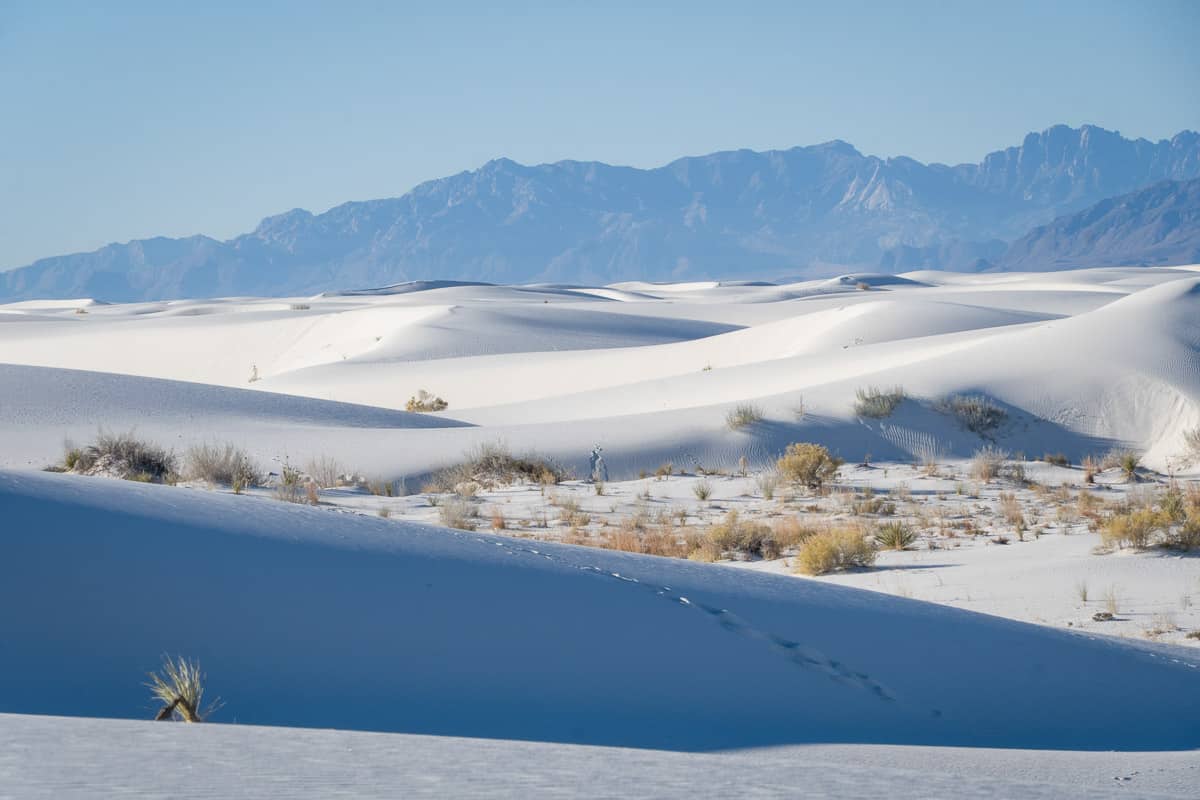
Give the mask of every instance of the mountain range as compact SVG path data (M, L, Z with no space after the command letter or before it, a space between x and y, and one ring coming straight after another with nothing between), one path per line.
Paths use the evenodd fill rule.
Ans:
M398 198L345 203L318 215L299 209L264 219L254 231L223 242L204 236L137 240L85 253L48 258L0 275L0 299L85 296L114 301L237 295L295 295L430 279L603 284L618 281L791 276L812 277L856 271L1047 269L1115 263L1182 263L1199 260L1196 254L1200 134L1186 130L1167 140L1127 139L1103 128L1058 126L1027 135L1021 145L988 154L980 163L955 166L865 155L843 141L769 152L741 150L684 158L651 170L572 161L530 166L499 158L475 170L421 184Z

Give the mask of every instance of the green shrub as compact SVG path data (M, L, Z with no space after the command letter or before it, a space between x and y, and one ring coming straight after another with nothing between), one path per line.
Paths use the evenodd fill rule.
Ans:
M912 529L900 522L891 522L879 526L874 535L875 544L882 549L899 550L905 550L914 544L916 540L916 534Z

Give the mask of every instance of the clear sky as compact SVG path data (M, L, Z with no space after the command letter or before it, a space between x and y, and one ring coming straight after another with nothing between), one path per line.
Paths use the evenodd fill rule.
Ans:
M299 206L318 212L345 201L400 195L421 181L475 168L498 155L530 164L572 158L653 167L677 157L733 148L781 148L841 138L869 154L954 163L973 160L1056 123L1090 123L1157 140L1200 125L1200 1L1080 2L701 2L572 3L438 2L78 2L0 0L0 268L143 236L203 233L223 239L253 228L261 217Z

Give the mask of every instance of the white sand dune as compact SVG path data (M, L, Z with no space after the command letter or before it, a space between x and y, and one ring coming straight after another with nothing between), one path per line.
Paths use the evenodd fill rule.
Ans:
M593 442L607 446L613 467L632 469L656 458L730 466L742 455L763 464L792 440L823 441L848 458L912 458L925 451L962 458L986 442L930 407L948 393L983 393L1008 408L1011 422L993 437L1003 448L1034 453L1060 449L1073 459L1120 444L1140 449L1155 469L1180 468L1184 431L1200 424L1200 382L1196 343L1200 322L1195 270L1166 268L968 276L921 272L860 292L858 276L802 285L641 284L602 289L441 284L286 302L245 299L93 307L86 315L73 313L80 301L40 303L35 315L0 326L0 362L170 379L396 409L421 388L448 399L446 416L478 426L431 435L380 424L379 435L339 436L342 424L309 420L303 432L270 452L269 437L228 423L228 414L252 420L258 411L236 412L237 403L255 403L248 393L228 395L217 410L176 413L169 404L146 414L141 384L129 381L126 399L109 393L110 428L163 420L180 443L242 432L256 451L271 458L323 450L356 467L400 475L417 474L455 459L472 443L502 437L515 447L539 449L579 467ZM13 466L52 461L64 436L85 437L104 414L83 412L88 398L57 390L51 376L30 384L44 387L40 396L7 381L0 388L11 408L36 408L37 429L10 414L0 424L19 428L21 444L0 454L0 462ZM865 422L853 417L853 394L862 386L902 384L912 398L891 421ZM737 433L724 429L724 412L737 402L757 402L767 415L763 423ZM599 296L620 291L620 302ZM253 368L263 380L248 383Z
M716 566L428 528L256 499L107 480L33 473L0 473L0 504L5 510L5 558L0 565L0 606L24 611L0 617L5 669L0 674L0 708L6 712L138 718L154 714L140 680L164 652L197 656L210 674L209 688L227 702L221 718L238 722L691 750L824 742L1095 750L1175 750L1200 748L1200 659L1187 652L1089 637L869 592Z

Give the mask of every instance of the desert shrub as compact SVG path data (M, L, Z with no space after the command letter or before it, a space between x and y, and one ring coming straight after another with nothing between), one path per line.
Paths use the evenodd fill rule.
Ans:
M795 570L810 575L820 575L842 570L872 566L876 557L876 550L866 539L862 531L854 527L831 528L813 535L803 544L795 561Z
M703 479L693 484L692 491L698 500L703 501L707 501L711 495L712 491L712 487L707 479Z
M772 500L780 482L780 475L776 469L771 469L763 472L756 478L756 485L765 500Z
M777 519L772 523L772 528L776 542L781 551L787 550L798 547L818 532L816 528L802 524L799 518L790 516Z
M770 526L741 518L736 511L730 511L722 520L709 528L707 537L714 547L723 553L728 552L745 554L749 556L757 555L766 558L777 558L781 549Z
M284 502L299 503L306 502L305 483L303 476L300 470L289 465L285 464L282 468L280 476L274 491L275 498Z
M884 389L874 386L856 389L856 398L854 409L857 416L866 418L879 419L890 417L905 398L905 393L902 387L896 386L889 389Z
M1101 471L1102 467L1100 460L1092 455L1087 455L1082 459L1081 466L1084 472L1084 480L1086 484L1094 484L1096 474Z
M245 451L230 443L222 445L206 443L190 447L184 457L184 476L190 480L202 480L211 484L228 485L240 492L242 488L258 485L263 482L263 475Z
M471 531L475 530L475 521L479 514L478 509L469 501L458 497L445 500L438 505L439 515L442 526Z
M312 307L306 303L292 303L289 307L290 310L297 311L308 310Z
M164 656L161 670L148 674L150 680L146 685L151 691L154 699L163 704L156 716L156 720L179 719L191 723L202 722L216 707L216 702L203 709L204 677L197 661Z
M315 481L319 488L334 488L343 484L343 468L336 460L326 455L320 455L309 460L305 470L310 478Z
M784 456L777 461L777 470L785 480L811 488L818 489L827 481L833 478L843 461L830 455L826 447L811 443L794 443L787 446Z
M935 409L942 413L955 417L960 424L968 430L982 436L998 428L1007 418L1007 411L982 395L950 395L939 400L935 405Z
M176 459L174 454L152 443L137 439L132 432L116 434L101 431L93 444L81 449L69 449L65 459L72 464L72 471L84 473L102 472L130 480L164 482L172 479L175 473Z
M1026 477L1024 465L1018 462L1010 462L1008 452L992 446L986 446L976 451L972 459L970 467L971 478L986 482L995 479L1006 479L1018 484L1024 484Z
M472 482L489 491L499 486L526 483L553 485L559 483L567 477L566 471L558 464L548 459L534 455L514 456L503 443L481 444L467 452L465 461L434 473L422 490L426 492L452 492L459 483Z
M433 395L423 389L414 396L409 398L406 404L405 409L410 412L435 412L444 410L448 407L448 403L440 397Z
M1164 544L1168 548L1186 551L1190 551L1200 549L1200 515L1191 514L1181 524L1170 528L1167 532Z
M1052 454L1048 453L1043 455L1043 461L1056 466L1065 467L1070 467L1070 460L1065 454L1061 453Z
M656 469L654 474L656 478L663 479L671 476L674 471L674 466L672 462L665 462Z
M1125 448L1114 448L1105 455L1101 463L1104 469L1120 468L1127 481L1132 482L1138 480L1137 471L1141 465L1141 456L1135 451Z
M908 526L899 522L890 522L877 527L874 534L874 541L877 546L883 549L904 550L916 542L916 533Z
M737 430L763 420L765 415L761 407L754 404L745 403L738 405L726 414L726 425L731 430Z
M1123 513L1115 514L1106 521L1101 529L1101 541L1107 547L1129 547L1133 549L1144 549L1150 545L1156 532L1165 528L1167 521L1161 513L1149 508L1142 507Z
M1000 492L998 499L1000 512L1005 521L1011 525L1018 526L1024 525L1025 521L1023 511L1019 501L1014 493L1010 492Z
M1188 514L1187 503L1182 492L1177 486L1171 486L1161 497L1159 503L1161 511L1170 522L1177 523L1183 522Z

